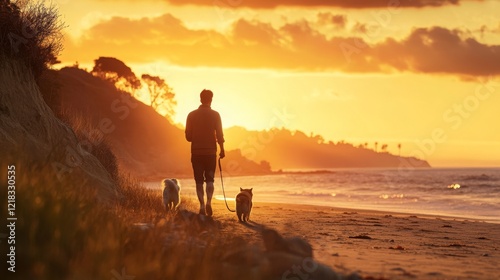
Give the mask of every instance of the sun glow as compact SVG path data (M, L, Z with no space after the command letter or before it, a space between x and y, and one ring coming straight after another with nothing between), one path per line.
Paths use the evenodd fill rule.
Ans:
M199 93L206 88L214 92L213 108L221 113L224 128L242 126L253 131L281 127L321 135L328 141L348 141L356 145L377 142L388 145L388 151L427 160L434 166L500 166L500 130L491 129L491 123L498 115L500 84L493 68L490 79L482 75L490 58L473 66L475 59L470 59L465 64L445 52L435 56L442 47L455 41L461 43L453 48L463 56L468 56L467 50L481 44L482 50L498 45L498 23L496 15L500 12L500 3L476 1L425 9L345 9L337 7L310 8L294 6L271 9L231 9L211 5L171 5L164 1L124 1L120 3L89 0L71 3L60 2L60 9L69 25L65 49L61 57L63 63L72 64L76 61L91 68L93 60L100 56L116 57L132 67L137 76L146 73L162 77L175 90L177 103L173 119L176 124L183 125L188 113L199 105ZM479 60L482 54L478 49L475 53ZM479 91L482 97L473 100ZM353 37L359 41L342 40ZM343 51L339 46L349 46ZM470 32L463 31L465 25Z

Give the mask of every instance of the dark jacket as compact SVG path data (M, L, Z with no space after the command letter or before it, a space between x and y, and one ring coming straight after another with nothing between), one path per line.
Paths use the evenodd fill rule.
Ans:
M187 141L191 142L191 153L197 155L213 155L217 153L217 143L222 144L224 140L221 119L219 113L211 109L211 107L207 105L200 105L198 109L190 112L187 118L185 132L185 136Z

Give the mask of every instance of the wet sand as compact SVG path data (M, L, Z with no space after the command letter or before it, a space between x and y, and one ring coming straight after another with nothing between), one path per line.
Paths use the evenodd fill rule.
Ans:
M285 237L301 237L309 241L314 250L314 258L340 272L355 273L367 279L500 279L500 224L446 217L418 215L315 206L265 203L255 203L251 215L251 222L247 225L238 222L236 214L228 211L222 201L214 201L214 218L222 222L223 231L236 232L251 244L261 246L260 225L278 230ZM230 208L234 209L234 201L228 201Z

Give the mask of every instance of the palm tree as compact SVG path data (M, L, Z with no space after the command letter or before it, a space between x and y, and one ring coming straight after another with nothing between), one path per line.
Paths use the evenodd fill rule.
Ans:
M374 144L375 152L377 152L377 150L378 142L375 142Z
M397 147L398 147L399 152L399 156L401 156L401 146L402 146L400 142Z

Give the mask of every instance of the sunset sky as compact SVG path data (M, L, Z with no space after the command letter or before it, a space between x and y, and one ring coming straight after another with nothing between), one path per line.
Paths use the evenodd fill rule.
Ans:
M54 0L67 26L64 49L60 58L63 64L70 65L78 61L81 66L92 68L93 60L101 56L111 56L122 60L138 74L147 73L163 77L175 91L178 104L174 121L183 124L188 113L199 105L199 92L206 87L215 93L212 107L221 114L225 128L237 125L256 130L277 126L321 135L328 141L344 140L355 144L376 142L389 145L388 150L397 154L397 144L402 143L402 155L415 156L429 161L432 166L500 166L500 0L315 0L309 1L287 0L184 0Z

